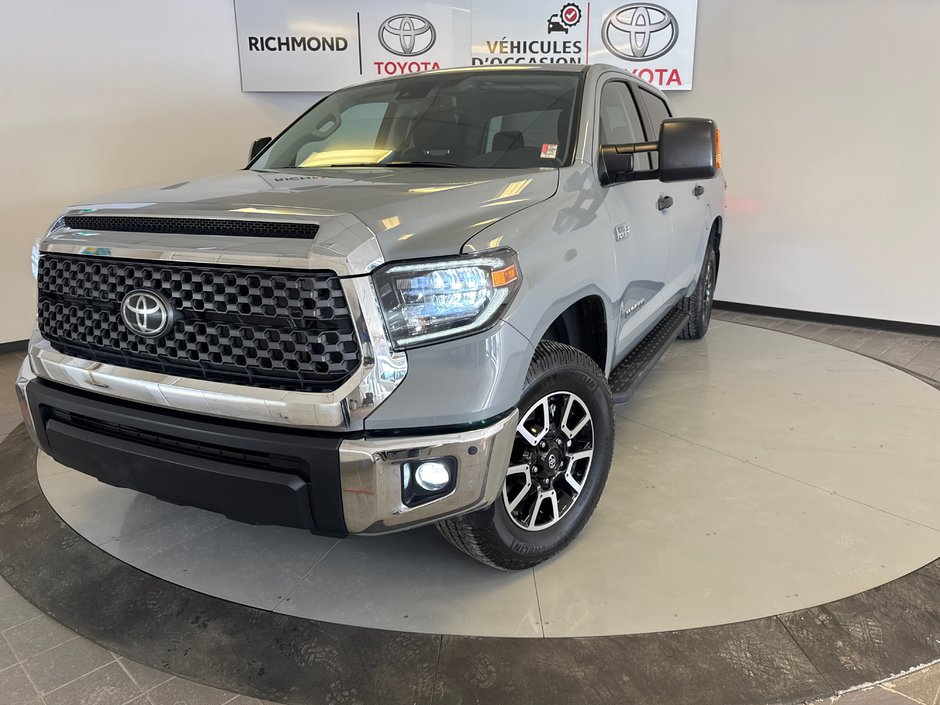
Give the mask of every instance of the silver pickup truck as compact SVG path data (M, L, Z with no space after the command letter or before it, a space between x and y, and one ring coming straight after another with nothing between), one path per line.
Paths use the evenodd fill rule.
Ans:
M38 283L38 324L16 384L27 428L40 448L61 463L106 482L250 522L286 525L333 536L385 533L434 522L449 542L482 562L505 569L530 568L564 548L586 524L602 493L613 455L613 404L623 401L674 338L701 338L708 328L721 244L724 200L718 131L710 119L673 118L663 94L613 66L594 65L443 70L345 88L325 97L274 139L256 140L248 167L230 174L113 194L66 209L33 251Z

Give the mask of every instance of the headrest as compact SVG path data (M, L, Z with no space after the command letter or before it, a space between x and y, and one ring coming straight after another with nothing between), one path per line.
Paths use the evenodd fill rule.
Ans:
M507 151L520 148L525 146L523 139L522 131L502 131L493 136L492 151Z
M426 149L456 148L462 144L462 127L454 122L451 116L443 117L425 116L413 127L412 136L415 147Z

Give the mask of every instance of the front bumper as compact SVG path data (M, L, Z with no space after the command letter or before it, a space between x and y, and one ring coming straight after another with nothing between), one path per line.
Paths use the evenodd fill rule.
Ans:
M35 377L26 358L17 381L17 393L22 399L27 430L40 447L57 461L112 485L130 488L171 502L204 508L242 521L298 527L328 535L341 536L351 533L374 534L400 530L484 507L497 499L508 464L518 416L516 409L489 424L453 432L402 436L326 433L215 419L141 405L73 389ZM456 482L448 494L412 508L404 503L402 489L402 463L445 456L456 460Z

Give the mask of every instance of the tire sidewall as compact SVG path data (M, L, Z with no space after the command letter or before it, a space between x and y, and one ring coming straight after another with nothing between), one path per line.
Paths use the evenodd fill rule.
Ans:
M696 293L697 307L695 323L701 337L707 332L710 322L714 296L713 292L711 301L706 301L706 288L708 284L709 270L711 264L712 278L717 280L717 257L710 239L702 268Z
M536 558L553 554L573 539L590 517L604 487L613 453L613 416L609 393L603 381L581 366L564 365L537 375L528 382L519 404L520 412L524 413L541 398L551 393L565 391L573 393L580 397L590 412L594 426L594 453L586 483L576 502L557 524L540 531L527 531L516 525L507 512L501 490L499 496L492 506L492 525L502 544L518 555Z

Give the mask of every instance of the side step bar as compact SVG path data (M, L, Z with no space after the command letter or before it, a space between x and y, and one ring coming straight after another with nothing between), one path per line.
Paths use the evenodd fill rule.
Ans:
M614 404L621 404L628 401L637 387L662 356L671 343L676 339L680 332L688 323L689 313L674 308L640 341L620 364L612 370L608 380L612 392Z

